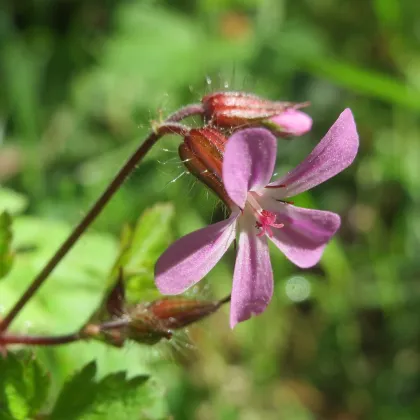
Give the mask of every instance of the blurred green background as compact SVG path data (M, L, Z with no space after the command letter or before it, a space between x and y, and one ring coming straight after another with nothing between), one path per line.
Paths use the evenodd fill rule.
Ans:
M132 344L119 351L97 343L82 343L55 349L33 350L52 373L53 396L70 373L96 357L100 375L124 368L130 374L151 372L163 405L150 418L249 420L253 419L330 420L381 419L420 419L420 169L419 117L420 105L420 3L408 0L185 0L149 1L5 0L0 7L0 183L0 208L9 208L16 216L13 226L17 256L12 273L0 282L0 311L7 310L108 183L115 172L144 137L151 122L215 89L245 90L273 99L312 102L307 110L314 120L314 130L303 138L279 142L279 173L292 168L311 150L346 106L353 109L362 143L355 163L342 174L295 200L296 204L339 212L344 222L338 236L329 246L320 265L307 271L298 270L273 248L272 257L276 280L275 295L268 311L230 331L228 324L228 307L191 329L188 336L177 336L173 342L152 349ZM224 216L219 205L187 174L174 181L183 171L176 159L177 137L160 142L122 188L86 236L72 252L14 324L16 332L70 333L86 320L101 298L105 277L116 255L119 232L124 224L133 224L143 211L158 202L174 203L170 229L173 239ZM233 252L191 294L221 297L230 290L233 265ZM146 265L150 278L155 256Z

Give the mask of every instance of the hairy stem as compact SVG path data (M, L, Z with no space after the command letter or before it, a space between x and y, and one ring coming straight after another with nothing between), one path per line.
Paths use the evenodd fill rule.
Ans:
M198 115L203 113L203 107L199 104L194 104L181 109L170 116L152 132L126 162L102 194L60 247L40 272L20 298L0 323L0 334L5 331L23 308L45 281L58 264L70 250L86 230L98 216L109 201L118 190L126 179L161 136L170 133L184 135L188 132L188 128L176 123L176 122L193 115Z

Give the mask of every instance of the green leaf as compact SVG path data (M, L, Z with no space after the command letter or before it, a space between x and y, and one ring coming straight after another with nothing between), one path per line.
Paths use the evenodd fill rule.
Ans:
M27 204L27 199L22 195L10 189L5 188L0 186L0 212L7 210L9 213L15 214L20 213L26 208Z
M11 228L12 220L10 214L6 211L0 214L0 278L1 278L8 274L12 266L13 260L13 255L11 251L11 245L12 237Z
M96 362L93 361L84 366L82 370L74 375L64 386L56 402L50 418L52 419L78 418L93 400L97 385L94 380L97 372Z
M50 420L78 419L82 420L131 419L161 419L165 414L165 402L161 395L157 393L154 384L148 381L148 376L138 376L128 380L125 372L112 373L99 381L95 381L96 371L96 362L91 362L72 378L64 387L51 413Z
M136 301L156 297L157 293L154 283L154 268L155 262L172 241L171 223L174 215L174 209L172 204L166 203L160 203L145 211L138 220L137 224L132 232L125 231L122 240L121 251L114 268L112 276L112 284L115 284L114 280L118 274L118 268L122 266L126 283L127 299L130 301Z
M32 357L28 358L18 357L9 352L7 358L0 358L0 419L26 420L39 412L46 400L49 386L49 379L36 360Z

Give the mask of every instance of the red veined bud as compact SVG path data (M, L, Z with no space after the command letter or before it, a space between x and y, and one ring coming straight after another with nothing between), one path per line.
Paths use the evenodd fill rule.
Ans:
M191 173L213 191L223 201L229 206L231 201L223 186L222 177L222 168L224 148L227 139L221 132L209 127L205 127L198 129L191 129L188 135L184 136L184 142L180 145L178 150L181 160L188 170Z
M307 103L298 104L290 102L271 101L254 95L240 92L216 92L203 97L202 101L204 108L204 116L206 121L217 126L230 129L237 128L241 128L263 124L265 120L268 121L273 117L278 116L290 109L295 110L307 106Z
M191 129L188 135L184 137L184 141L195 155L199 156L201 161L209 170L220 178L222 175L222 161L225 148L225 143L227 142L227 138L221 133L215 129L208 127L196 129Z
M179 329L204 318L213 313L220 308L220 306L230 300L230 297L224 299L219 301L212 301L191 299L179 297L177 298L165 298L152 302L148 308L151 313L159 320L161 324L170 329Z

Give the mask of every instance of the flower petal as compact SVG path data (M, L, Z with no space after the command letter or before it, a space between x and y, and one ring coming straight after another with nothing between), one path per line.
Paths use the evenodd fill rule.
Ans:
M226 145L223 163L223 180L225 188L232 201L243 210L245 203L248 191L259 189L267 185L272 176L276 159L277 145L276 139L272 133L265 129L261 128L249 128L237 132L230 137Z
M235 232L237 213L225 220L214 224L207 227L191 233L178 240L167 249L158 260L155 267L155 278L156 286L162 294L180 294L203 278L216 264L227 250L235 237Z
M265 236L257 237L255 229L241 231L239 239L239 246L235 266L231 299L230 325L232 329L239 322L247 320L254 314L260 314L265 310L273 295L273 276L267 241Z
M283 112L269 119L270 123L278 127L275 134L280 136L289 135L300 136L306 133L311 130L312 124L312 118L307 114L301 111L294 109L288 109Z
M280 223L284 223L284 227L279 229L273 229L273 237L270 238L273 242L285 255L288 259L301 268L308 268L317 264L321 257L324 249L327 243L340 227L340 217L336 214L331 212L301 208L288 204L284 204L284 209L277 214L276 222Z
M304 161L282 178L270 184L270 186L278 186L283 185L285 186L275 190L272 190L271 194L279 199L294 196L302 192L306 191L336 175L350 165L353 161L357 153L359 141L355 123L351 110L347 108L342 113L321 141Z

